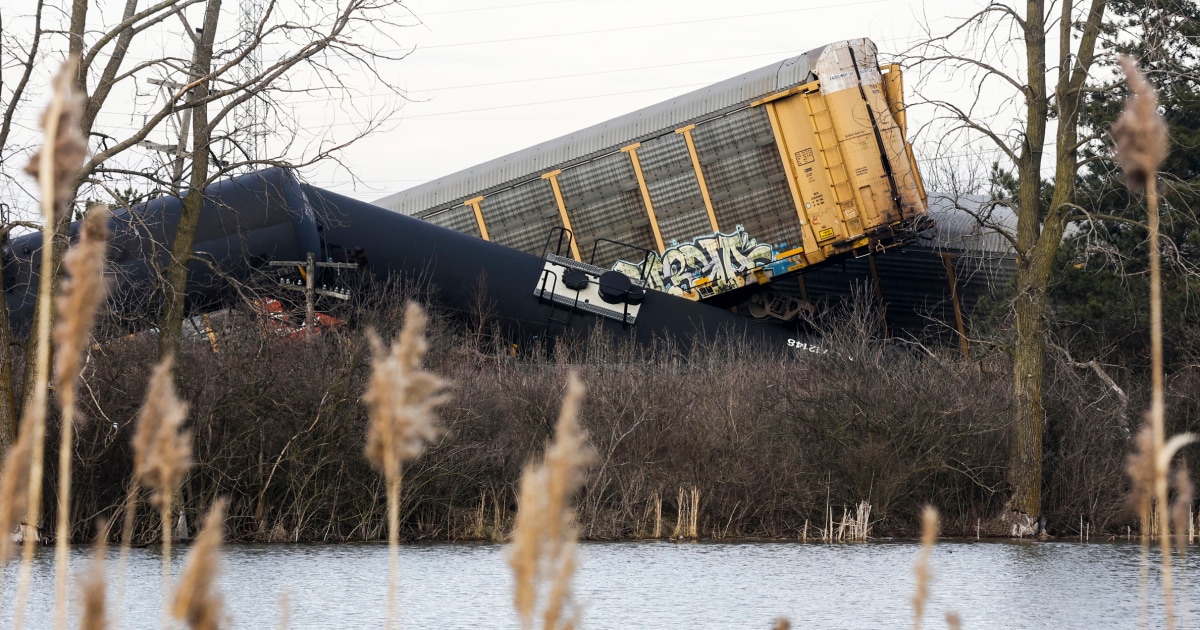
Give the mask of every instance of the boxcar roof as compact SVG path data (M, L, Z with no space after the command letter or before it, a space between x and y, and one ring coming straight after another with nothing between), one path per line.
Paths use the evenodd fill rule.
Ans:
M483 163L377 200L375 204L407 215L422 214L427 210L451 208L476 195L492 193L536 177L555 168L562 168L616 151L623 146L671 132L680 127L746 107L756 99L815 80L811 70L826 46L774 63L668 100Z

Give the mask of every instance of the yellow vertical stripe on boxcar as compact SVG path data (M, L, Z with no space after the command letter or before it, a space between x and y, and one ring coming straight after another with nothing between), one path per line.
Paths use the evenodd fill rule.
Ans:
M676 130L675 133L683 135L691 160L696 178L708 216L713 233L717 233L720 231L711 199L691 133L696 126L692 124Z
M622 148L621 151L627 153L630 157L652 231L659 254L666 250L652 202L636 151L641 143L636 143Z
M476 221L482 238L486 241L490 241L489 234L481 211L480 204L484 197L479 195L478 197L465 201L464 205L470 206L473 210Z
M572 227L558 182L557 177L562 171L560 169L541 175L542 179L549 180L558 208L563 227L570 232L570 247L573 258L577 261L582 261L574 231Z

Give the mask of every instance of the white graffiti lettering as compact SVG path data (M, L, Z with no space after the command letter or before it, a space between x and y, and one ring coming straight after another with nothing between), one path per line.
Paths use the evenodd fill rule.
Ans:
M639 264L620 260L612 268L635 279L644 279L649 287L675 295L686 295L703 286L717 293L734 289L745 285L745 278L750 272L774 261L776 251L771 245L758 242L739 225L732 234L717 233L696 238L690 243L672 245L660 255L651 254Z

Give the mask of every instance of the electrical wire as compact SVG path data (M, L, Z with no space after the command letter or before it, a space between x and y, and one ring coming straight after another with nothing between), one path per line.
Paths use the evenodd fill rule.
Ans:
M419 50L441 49L535 40L617 32L686 25L702 23L727 21L831 9L844 9L848 7L883 3L888 0L859 0L861 1L818 6L727 16L636 25L562 33L556 33L509 38L419 46L414 47ZM389 52L396 53L402 51L396 50Z

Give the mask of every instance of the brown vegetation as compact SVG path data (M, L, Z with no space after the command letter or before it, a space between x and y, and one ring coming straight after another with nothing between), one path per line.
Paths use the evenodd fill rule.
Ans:
M385 350L382 340L372 331L367 334L373 353L371 374L363 400L368 406L368 426L365 451L366 458L374 468L383 474L387 488L389 564L386 628L392 627L396 612L396 600L399 576L398 570L399 514L403 464L415 459L425 450L427 442L436 439L440 432L436 425L435 408L448 400L441 392L448 384L433 373L420 369L428 347L425 336L428 319L422 308L410 301L405 308L404 325L389 350Z
M527 348L518 356L480 351L475 334L434 313L429 329L428 369L455 383L453 399L439 412L448 433L405 471L400 507L400 535L406 539L501 539L511 531L521 470L550 436L566 372L574 368L591 388L581 420L598 454L579 495L579 528L584 539L621 539L673 534L674 523L699 537L801 537L807 520L814 540L833 534L842 512L869 501L873 535L912 534L919 530L917 506L928 501L942 508L948 534L974 535L976 522L1001 507L1006 455L1004 435L1012 412L1006 361L1001 355L964 360L951 351L924 353L871 341L869 320L838 315L850 324L824 332L835 353L799 357L752 350L731 338L682 357L669 342L649 349L610 338L559 344L552 350ZM230 536L237 540L296 541L380 540L386 536L386 484L361 456L367 433L367 410L362 400L372 352L360 330L332 331L304 342L263 335L248 315L234 315L220 331L220 353L206 343L186 344L180 361L180 397L190 402L196 467L184 479L178 505L187 522L194 524L216 496L229 496ZM154 355L153 339L133 338L105 343L92 353L85 413L97 419L79 435L74 539L86 540L95 517L120 518L132 462L132 424ZM1119 419L1105 413L1102 386L1078 386L1078 372L1066 365L1050 370L1062 398L1058 458L1046 482L1063 529L1085 517L1097 533L1125 524L1124 432ZM396 295L354 315L389 338L398 330L404 295ZM139 543L158 541L161 524L155 514L139 513L129 533Z
M571 500L581 483L584 471L595 455L587 444L587 434L579 428L579 418L585 389L575 372L568 374L567 386L553 441L547 447L542 461L526 467L521 477L517 513L508 562L514 573L514 606L525 628L532 628L539 599L541 603L542 628L548 630L576 628L579 624L579 612L572 602L571 582L577 563L575 551L579 533ZM549 584L547 590L539 597L543 583Z
M914 571L916 579L915 591L912 599L914 611L914 630L920 630L925 606L928 599L931 576L929 565L929 560L938 536L939 526L939 516L937 510L931 506L926 506L922 512L921 550L914 567Z
M1150 274L1151 399L1144 428L1139 432L1136 451L1130 455L1128 468L1133 487L1132 496L1143 525L1140 529L1143 543L1143 594L1146 580L1145 567L1150 538L1157 537L1161 548L1160 568L1166 628L1175 628L1175 603L1170 530L1172 519L1169 504L1169 479L1172 460L1179 449L1196 439L1193 433L1181 433L1166 439L1162 305L1162 289L1157 191L1158 169L1167 154L1167 129L1158 111L1158 95L1138 70L1133 59L1123 57L1121 63L1132 93L1126 103L1124 112L1112 129L1118 156L1131 190L1146 192L1147 196ZM1183 538L1182 524L1190 521L1191 484L1186 473L1181 470L1177 490L1177 508L1187 502L1188 517L1174 519L1179 539Z
M226 625L223 610L223 599L215 587L219 571L220 552L223 540L226 500L218 499L213 504L204 520L204 524L188 556L187 564L175 591L170 613L177 619L185 622L190 630L215 630Z

